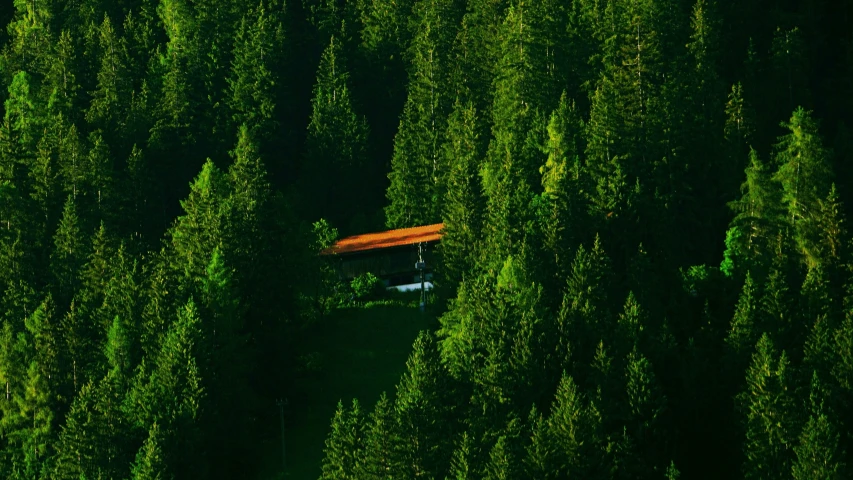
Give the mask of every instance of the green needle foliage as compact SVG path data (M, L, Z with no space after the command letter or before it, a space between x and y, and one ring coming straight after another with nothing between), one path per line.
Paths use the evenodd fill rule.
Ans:
M829 479L849 477L853 437L853 262L847 219L853 199L853 44L851 3L690 0L294 0L15 0L0 9L0 370L0 477L14 479L348 478L357 479L589 479L668 478ZM367 316L406 300L381 288L410 274L412 245L331 255L335 242L353 235L443 222L441 242L429 246L427 263L435 288L422 314L427 329L410 345L371 347L364 379L339 384L335 362L317 362L319 345L350 352L360 339L379 345L387 332L365 325L345 325L364 334L347 339L335 334L343 308L364 309ZM351 303L349 286L355 277L370 280L372 301ZM370 413L349 402L326 420L339 396L378 400ZM284 400L286 467L280 468L278 400ZM396 365L386 357L405 350L410 360Z

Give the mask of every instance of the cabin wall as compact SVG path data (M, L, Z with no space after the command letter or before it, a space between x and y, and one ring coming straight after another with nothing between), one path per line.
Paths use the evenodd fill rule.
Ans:
M419 281L418 273L415 267L418 257L417 246L408 246L403 248L383 249L347 255L341 255L339 259L338 270L342 279L348 280L369 272L386 281L386 284L391 286ZM429 245L424 254L424 258L429 276L434 262L434 245Z

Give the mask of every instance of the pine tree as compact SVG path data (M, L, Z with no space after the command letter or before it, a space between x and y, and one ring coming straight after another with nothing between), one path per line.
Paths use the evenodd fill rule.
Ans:
M795 226L797 242L809 265L816 263L817 252L808 235L809 227L820 213L820 202L830 192L830 181L832 174L828 152L824 149L819 135L817 122L812 119L811 113L799 107L792 115L790 121L782 125L792 132L779 138L776 157L779 168L773 178L782 184L782 200L786 205L791 223Z
M743 287L731 323L729 332L725 340L727 345L731 350L732 372L742 372L747 366L748 354L754 347L759 332L757 322L757 317L758 301L756 288L749 272L747 272Z
M595 324L609 325L612 320L608 301L613 274L610 259L604 251L597 236L590 251L581 245L577 249L568 278L560 313L558 319L558 326L561 338L571 342L573 359L580 365L588 365L593 356L593 348L600 339L600 330Z
M777 355L770 337L765 333L759 340L746 376L747 389L739 398L744 410L746 434L744 447L745 461L742 469L746 479L775 478L787 475L791 467L791 447L795 433L791 431L792 424L791 413L791 400L788 395L789 381L788 362L786 354Z
M393 406L384 391L380 397L372 413L366 422L364 436L364 448L363 459L358 465L356 476L361 479L370 480L389 480L393 478L393 473L396 469L396 437L395 418Z
M231 193L228 200L230 238L228 240L229 251L233 253L239 271L248 281L246 294L254 283L250 280L253 276L251 272L262 267L261 257L267 252L264 245L265 235L263 231L266 221L266 216L270 214L271 190L265 167L250 129L244 124L239 129L237 146L232 153L234 160L228 171L228 180Z
M627 462L626 471L647 472L655 468L662 468L661 460L666 449L663 427L663 417L666 406L666 399L661 391L656 379L651 362L636 350L628 354L626 371L627 381L627 402L630 412L628 416L627 431L635 436L633 443L637 450Z
M56 395L59 388L59 368L55 326L52 319L53 313L52 300L48 297L25 321L26 335L20 335L16 347L20 355L21 366L28 365L23 376L18 379L22 388L15 391L10 399L13 406L12 411L6 410L0 420L8 445L7 454L11 454L13 466L21 470L22 476L33 478L41 475L47 459L52 455L52 444L55 438L54 427L57 403Z
M586 188L586 172L581 164L580 157L583 151L582 136L584 125L573 102L570 103L564 91L557 107L552 114L547 128L548 138L546 148L548 156L544 164L538 169L542 177L543 196L546 200L546 210L543 229L547 248L553 253L556 269L552 272L556 279L565 278L569 268L571 249L585 239L579 232L585 231L587 225L585 192Z
M213 252L200 286L200 306L206 320L202 327L201 345L197 357L208 394L208 419L204 427L207 433L205 437L211 441L207 449L210 453L213 470L228 470L227 461L249 454L244 449L249 436L248 427L250 411L248 407L253 400L247 376L253 369L253 359L247 336L244 332L243 315L235 289L231 271L217 247Z
M472 443L471 437L465 432L463 432L453 453L450 463L450 473L445 480L471 480L475 473L471 465Z
M97 76L97 86L92 95L92 103L86 114L86 119L93 127L104 131L108 140L117 145L118 135L123 129L127 113L125 109L129 106L132 87L127 55L127 42L113 26L109 16L105 16L99 30L99 49L101 53L100 66Z
M817 372L814 372L811 385L809 416L803 428L799 438L799 445L794 447L797 458L792 467L792 471L794 480L816 479L835 479L842 475L845 469L844 456L839 444L840 438L835 426L839 422L831 420L833 416L825 404L828 399L826 393L822 391Z
M96 346L101 341L104 333L101 329L91 318L91 314L84 302L77 298L70 302L70 306L64 317L60 321L61 328L64 333L62 337L63 358L71 364L67 367L69 371L72 395L77 395L82 387L90 380L94 380L96 372L100 370L100 353Z
M80 226L73 197L69 195L66 200L63 210L63 214L54 237L55 250L51 256L51 270L56 279L58 295L57 300L60 305L66 305L79 288L80 283L78 277L79 272L85 260L84 247L80 232Z
M737 214L731 223L726 242L727 248L725 255L727 262L722 268L730 275L736 272L738 277L750 271L757 280L763 278L769 263L771 246L767 244L778 235L784 224L783 213L780 208L781 202L781 194L775 182L771 182L767 171L755 150L750 150L750 164L746 170L746 179L741 188L742 195L740 199L728 204Z
M115 252L115 248L103 222L101 222L100 226L91 238L91 249L80 276L82 286L81 299L92 309L102 306L103 298L110 275L109 263Z
M152 227L158 223L157 214L155 210L156 200L160 194L157 190L152 166L144 151L134 144L127 160L127 167L120 178L119 184L125 194L120 196L120 214L117 220L119 231L123 233L122 237L130 237L137 241L150 242L153 229Z
M853 392L853 313L848 313L839 328L836 331L834 337L834 350L836 362L832 369L832 373L840 386L849 392Z
M728 95L725 107L724 140L726 146L728 167L723 182L723 194L725 199L732 202L736 199L739 186L743 177L742 173L748 166L748 147L754 138L756 117L750 102L746 100L743 84L739 82L732 85L731 91Z
M547 422L549 444L543 446L553 452L553 468L552 475L582 476L591 475L591 469L596 462L595 425L594 417L590 411L582 394L571 376L564 373L560 381Z
M364 426L358 401L354 398L351 409L346 409L340 401L332 421L331 430L326 440L322 465L322 473L320 479L325 480L337 479L346 480L357 478L359 464L363 458L364 440L363 432Z
M167 441L169 449L163 452L167 458L174 459L169 466L176 478L188 475L203 477L207 474L205 466L209 464L202 446L202 420L207 413L208 395L205 391L203 373L199 360L203 343L201 320L195 303L191 298L179 311L162 343L160 351L150 371L144 366L138 368L124 403L124 410L135 425L147 429L158 422L165 431L177 433Z
M441 153L447 128L447 117L451 110L451 101L447 58L452 40L451 34L458 19L453 0L437 0L416 3L412 22L417 24L416 33L407 54L410 58L408 96L395 140L394 155L391 162L390 183L387 194L390 203L386 209L386 224L390 229L435 223L440 219L450 164L445 163L446 157Z
M355 113L349 87L349 77L342 54L341 41L333 36L323 54L318 69L312 104L312 114L307 133L303 169L306 180L304 184L312 199L324 199L312 202L310 218L328 218L336 225L344 226L344 220L353 217L352 199L357 198L364 187L365 176L368 129L366 121Z
M112 324L107 332L107 336L105 348L105 353L110 369L119 377L128 375L131 369L131 353L130 340L128 337L128 333L123 326L120 319L117 315Z
M37 3L13 2L15 13L7 28L9 37L8 47L4 54L4 63L8 64L12 71L23 70L33 72L43 72L47 67L44 53L48 52L53 38L50 31L50 27L53 17L49 2Z
M521 459L521 452L519 452L521 427L520 422L517 418L511 418L507 423L507 425L498 437L496 442L489 452L489 460L485 467L484 480L510 480L522 478Z
M166 480L174 478L169 472L167 459L164 454L164 447L165 435L162 433L158 424L154 423L149 431L148 436L136 456L135 461L131 468L131 478L134 480Z
M282 24L276 22L273 12L268 11L268 7L262 3L247 12L240 21L235 38L231 73L228 79L229 91L229 105L234 123L245 126L253 137L263 142L269 141L277 128L276 111L276 90L280 81L277 69L278 50L275 46L283 32Z
M397 386L397 397L395 403L395 409L399 424L399 441L396 455L399 460L400 469L394 475L406 478L417 478L422 476L440 478L444 473L446 462L450 455L449 446L443 441L452 431L448 421L452 412L448 408L448 393L447 374L443 369L433 335L423 330L414 342L413 350L406 364L406 370ZM446 419L439 422L435 419Z
M95 401L96 389L94 382L90 381L81 388L75 397L64 423L56 446L55 467L53 473L54 478L66 480L75 480L83 477L96 476L98 472L98 466L99 454L105 446L96 436L95 423L99 420L94 405Z
M229 190L223 173L209 160L191 185L189 196L180 203L185 213L176 220L174 227L170 231L172 244L181 266L178 270L194 279L202 275L209 259L209 255L217 246L221 246L224 239L225 203Z
M546 123L539 116L550 109L546 103L538 75L543 63L542 53L534 47L541 40L536 38L533 29L525 19L530 14L525 3L519 3L508 8L501 30L500 41L497 57L497 71L492 86L494 93L492 108L492 138L483 171L484 187L490 197L490 209L500 208L494 200L496 193L502 193L510 198L520 195L525 188L530 189L539 184L538 169L542 162L541 149L534 147L542 138L529 140L528 136L531 132L540 133ZM522 204L522 211L515 212L516 222L523 222L526 205ZM502 185L509 192L496 192ZM529 199L519 198L519 203Z
M109 147L100 131L96 131L89 135L90 146L86 163L84 182L87 199L85 204L84 215L91 219L105 221L112 225L116 204L115 177L113 163Z
M36 156L28 171L28 181L30 188L30 197L34 211L32 218L38 222L30 227L35 230L39 236L46 236L48 232L55 224L55 216L59 206L60 194L60 188L55 155L53 151L53 146L55 142L54 131L44 135L39 142Z
M477 112L488 112L493 101L492 86L497 67L498 49L500 42L500 28L506 16L507 0L477 0L468 3L455 42L452 55L455 68L452 74L452 83L455 89L455 95L472 101Z
M361 26L360 36L364 47L378 59L386 62L395 58L400 59L410 42L411 34L408 23L415 2L410 0L391 3L383 2L379 0L365 1L359 10L359 22Z
M444 234L440 245L442 274L447 295L454 294L458 285L474 268L477 251L477 244L482 226L484 203L478 168L478 161L482 152L476 126L476 111L471 103L463 104L458 99L448 120L448 129L444 146L444 163L449 166L446 197L443 204L442 218L444 222Z
M794 110L799 104L808 106L811 102L811 93L808 87L807 73L809 69L808 58L802 30L796 27L789 30L777 27L773 36L770 55L770 64L772 65L773 81L769 84L775 86L769 95L772 100L771 105L777 105L773 109L777 114L776 118L780 117L785 114L787 110Z
M835 184L833 182L825 200L819 201L819 212L815 226L817 239L814 243L819 254L821 264L826 265L831 272L840 265L847 253L847 247L843 240L847 232L845 225L846 221L843 211L843 207Z
M85 188L84 181L87 170L86 156L86 152L83 144L80 140L77 128L74 124L62 124L60 127L60 138L59 142L58 163L59 171L61 180L65 193L71 195L78 205L83 199L78 197L85 195Z

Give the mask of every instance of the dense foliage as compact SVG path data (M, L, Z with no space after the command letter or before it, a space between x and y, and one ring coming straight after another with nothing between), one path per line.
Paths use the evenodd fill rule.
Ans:
M10 478L244 478L256 476L276 399L288 395L292 346L304 326L340 302L368 301L380 292L375 277L363 276L343 290L333 288L335 272L316 257L337 235L445 221L437 270L441 329L420 334L396 391L371 407L342 401L332 421L320 475L327 479L718 478L846 479L853 466L853 246L845 223L853 197L853 24L853 6L817 0L536 0L301 0L16 0L0 12L2 22L0 156L0 475Z

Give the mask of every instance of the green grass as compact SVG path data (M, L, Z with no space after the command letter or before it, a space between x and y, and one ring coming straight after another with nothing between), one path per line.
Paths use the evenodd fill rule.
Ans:
M363 411L368 414L384 390L393 399L395 387L403 371L413 343L419 331L433 326L433 317L429 312L421 313L418 307L395 302L391 304L375 304L364 307L352 307L335 310L304 334L304 341L298 346L303 365L308 364L297 376L289 402L289 414L286 420L287 478L295 480L316 480L319 476L324 444L338 400L349 406L353 398L358 398Z

